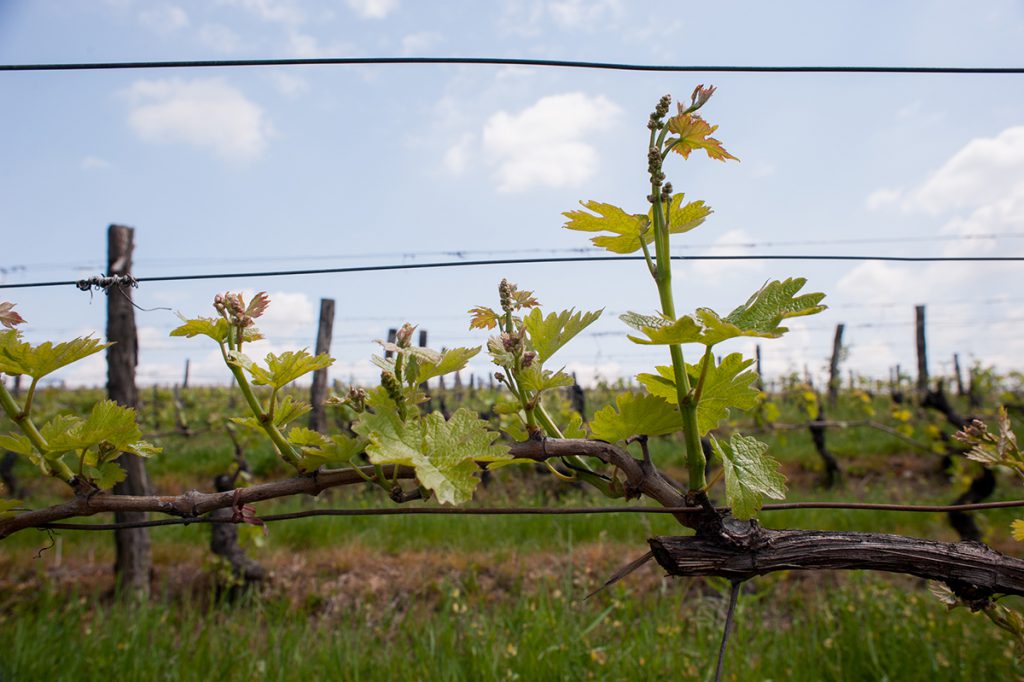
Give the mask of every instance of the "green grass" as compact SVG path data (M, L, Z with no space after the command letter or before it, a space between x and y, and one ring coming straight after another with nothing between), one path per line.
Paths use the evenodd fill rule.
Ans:
M170 598L135 607L112 606L89 598L68 598L49 592L2 615L0 627L5 652L0 662L0 680L285 680L308 679L367 680L567 680L708 679L723 624L724 593L700 583L682 583L636 596L626 587L580 602L570 573L557 580L519 585L515 599L495 600L469 576L436 586L434 596L409 604L381 599L359 603L346 612L326 612L318 599L298 606L280 598L211 607ZM1008 643L980 616L960 609L951 613L910 582L898 591L878 578L855 577L840 584L807 584L804 589L781 589L780 580L763 580L740 600L725 680L892 680L1015 679L1019 674Z

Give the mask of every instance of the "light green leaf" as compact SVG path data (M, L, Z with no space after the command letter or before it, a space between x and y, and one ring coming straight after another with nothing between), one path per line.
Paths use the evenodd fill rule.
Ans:
M30 458L33 462L37 462L39 455L34 449L28 438L19 433L11 433L0 435L0 450L5 450L17 453Z
M447 422L439 412L430 413L423 419L426 462L419 460L416 466L417 478L423 486L433 491L439 502L447 504L459 504L469 501L479 480L477 462L488 463L511 459L506 446L493 444L500 435L487 429L487 423L465 408L459 408Z
M633 253L641 248L641 237L649 244L653 239L653 232L650 228L650 219L645 215L630 215L614 205L593 201L580 202L587 211L576 210L563 213L569 220L563 227L573 230L592 232L611 232L614 236L603 235L591 238L593 244L614 253L625 254Z
M715 365L713 358L707 372L700 401L697 407L698 430L702 436L715 428L721 420L729 418L729 409L750 410L756 405L758 390L752 386L758 376L752 371L745 371L754 361L743 358L740 353L732 353L723 358L720 365ZM652 395L658 396L675 405L678 401L672 367L659 366L657 375L644 373L637 376L638 381L645 386ZM700 363L686 365L692 388L696 388L700 374Z
M683 427L679 410L660 397L653 395L630 393L623 393L616 397L615 406L609 404L596 413L590 423L592 433L594 438L613 443L638 435L657 436L679 431Z
M767 454L768 446L754 438L733 434L728 444L711 437L713 449L722 458L726 490L727 503L732 509L733 516L742 520L754 518L762 506L764 497L775 499L784 499L786 491L785 478L779 471L779 463Z
M94 447L113 454L123 452L145 457L160 453L160 449L142 440L142 434L136 422L136 412L132 409L118 405L115 401L103 400L94 405L87 419L83 420L72 415L58 415L39 428L51 449L47 457L53 459L68 451L83 451ZM86 458L87 463L95 463L96 453Z
M534 392L538 392L554 388L565 387L573 385L574 381L572 377L568 375L561 370L554 372L542 369L536 363L520 372L519 377L521 388Z
M332 464L346 464L354 457L365 449L366 441L361 438L354 438L345 434L341 434L328 437L323 435L316 431L302 427L294 427L289 432L287 436L288 441L300 450L300 467L304 470L311 471L323 465Z
M631 335L627 336L633 343L648 345L669 345L698 342L704 343L703 328L691 316L687 315L673 321L647 316L641 316L634 313L629 316L624 315L619 317L626 323L644 333L648 338L644 338ZM649 321L655 324L644 324Z
M259 366L243 353L236 351L228 351L228 361L250 374L255 384L281 388L307 373L330 366L333 362L333 358L326 354L314 356L304 349L300 351L288 351L281 354L268 353L265 358L266 368Z
M311 411L311 406L304 402L293 399L291 395L287 395L279 401L275 410L273 422L279 429L283 429L286 425ZM254 416L247 417L236 417L231 419L232 422L257 430L262 430L261 424Z
M480 352L481 347L469 348L460 347L442 351L436 359L419 358L416 383L421 383L435 377L440 376L464 369L468 361Z
M111 488L118 482L125 480L126 476L126 472L120 465L115 462L107 462L96 467L92 466L86 467L86 471L89 477L97 487L102 490Z
M50 341L34 346L29 343L20 341L10 332L5 332L4 341L0 346L0 372L12 375L24 374L37 380L57 370L103 350L113 344L102 342L92 337L79 338L54 345Z
M631 311L619 316L619 319L632 328L638 331L642 331L646 327L657 329L670 325L672 321L667 319L660 315L646 315Z
M693 316L684 316L673 322L665 322L655 318L633 314L621 317L624 321L645 334L648 338L628 337L636 343L664 345L690 343L700 343L709 347L735 336L773 338L781 337L788 329L779 325L783 320L793 317L815 314L827 308L819 303L825 296L821 293L795 295L806 283L805 278L791 278L784 281L773 281L766 284L745 302L723 318L709 308L699 308Z
M814 293L795 296L806 283L806 278L789 278L783 281L770 281L750 297L747 302L733 310L723 319L709 309L700 309L696 312L706 328L705 335L711 340L703 342L708 345L737 336L749 336L777 338L789 330L780 326L782 321L789 318L816 314L827 308L819 303L824 297L824 293Z
M22 505L21 501L12 499L0 499L0 519L10 518L16 515L14 511L17 508Z
M380 386L368 392L367 404L373 411L366 411L352 426L353 431L367 440L366 452L371 462L381 464L393 464L413 467L422 450L423 444L422 432L415 419L407 423L401 418L394 403Z
M458 504L469 500L479 480L476 475L479 470L477 463L495 462L510 459L506 446L493 444L499 434L488 430L487 423L465 408L459 408L447 422L438 412L402 421L393 403L379 389L371 392L368 401L375 411L364 413L352 428L367 440L366 453L373 464L393 464L413 467L420 484L434 492L441 503Z
M181 336L191 338L200 335L208 336L219 343L223 343L227 341L230 324L225 318L217 318L201 317L189 319L178 313L178 317L182 320L183 324L171 331L169 336ZM243 329L243 342L249 342L260 340L265 338L256 327L250 326Z
M561 348L584 329L598 319L602 313L603 309L591 312L576 312L572 309L558 313L551 313L546 316L537 308L533 308L523 321L531 346L538 354L538 360L542 364L550 358Z
M587 430L583 423L583 417L578 412L572 411L567 425L562 429L563 437L569 439L582 439L587 438Z
M672 196L669 213L669 234L676 234L688 232L703 223L707 216L714 211L701 200L682 204L683 194L679 193ZM653 222L653 206L649 213L649 217ZM652 235L648 242L654 240Z

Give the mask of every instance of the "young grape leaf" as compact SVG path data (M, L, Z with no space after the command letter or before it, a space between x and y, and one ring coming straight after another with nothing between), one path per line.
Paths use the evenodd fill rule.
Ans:
M265 358L267 369L259 366L243 353L236 351L228 351L228 362L242 368L253 377L253 382L258 385L265 385L279 389L306 374L330 366L334 360L327 353L314 356L305 349L297 352L289 351L280 354L268 353Z
M702 437L717 426L720 421L728 418L730 409L751 410L757 403L758 391L753 385L757 377L754 371L745 371L754 361L743 358L740 353L733 353L724 357L718 366L712 361L707 371L700 401L697 407L698 429ZM674 405L678 402L672 367L657 366L658 375L645 373L639 374L637 378L651 394L664 399ZM696 387L701 372L700 364L686 364L692 387Z
M473 308L468 311L472 316L470 322L469 329L494 329L500 321L502 316L491 308L483 306L479 306Z
M534 364L520 372L519 379L521 388L531 391L538 392L554 388L565 387L573 385L573 378L565 373L561 370L554 372L542 369L536 364Z
M15 337L11 337L12 332L6 332L4 341L0 346L0 372L12 375L24 374L37 380L59 369L105 349L113 344L102 342L90 336L53 345L50 341L34 346L27 342L18 341Z
M708 347L737 336L775 338L782 336L788 329L779 325L787 318L816 314L827 308L819 303L825 296L821 293L795 295L806 283L805 278L791 278L784 281L772 281L767 283L744 303L723 318L709 308L699 308L693 316L686 315L673 322L639 315L632 313L620 319L645 334L647 338L629 336L630 340L639 344L667 345L689 343L700 343Z
M183 324L171 331L170 336L180 336L192 338L198 335L205 335L220 343L226 343L230 326L226 319L220 318L201 317L189 319L178 313L178 317L182 320ZM250 326L243 329L243 342L249 342L260 340L265 337L254 327Z
M596 413L590 423L592 433L594 438L612 443L639 435L654 436L667 434L681 430L682 424L679 410L662 398L654 395L631 393L624 393L617 396L614 405L609 404Z
M420 358L415 383L421 383L433 378L461 370L467 365L468 361L480 352L480 347L471 348L460 347L442 351L435 359Z
M739 160L725 150L720 141L710 136L719 127L711 125L698 115L693 113L682 113L669 119L667 125L669 131L679 136L671 149L687 159L694 149L704 149L710 158L724 161L728 159ZM674 144L671 138L668 143Z
M660 315L646 315L632 311L619 315L619 319L632 328L638 331L642 331L648 327L655 329L659 329L671 325L672 321Z
M575 210L562 213L570 220L563 226L567 229L590 232L611 232L614 236L603 235L591 238L593 244L614 253L625 254L633 253L641 248L641 238L645 238L648 243L653 240L653 234L650 228L650 219L645 215L632 215L613 205L589 200L580 204L588 211Z
M537 360L543 364L580 332L599 318L604 309L591 312L577 312L572 309L544 316L540 309L534 308L523 320L531 346L538 354Z
M401 419L395 406L379 388L369 393L368 402L375 411L365 413L352 428L367 440L366 453L373 464L392 464L414 467L419 484L433 491L440 503L457 504L469 501L479 480L476 474L479 470L478 462L493 462L510 459L506 446L493 444L499 434L488 430L487 423L465 408L459 408L447 422L442 415L436 412L406 421Z
M689 315L684 316L674 321L652 316L645 316L635 313L627 313L619 318L630 326L645 334L647 338L628 335L629 339L635 343L647 345L667 345L689 343L703 343L703 327Z
M669 234L679 234L687 232L701 225L704 221L713 211L704 201L700 200L683 205L682 201L684 197L684 193L672 194L668 215ZM653 222L653 206L649 213L649 217ZM654 241L652 235L648 242Z
M126 476L126 472L120 465L115 462L108 462L95 466L90 466L86 467L86 472L89 478L99 489L103 490L112 488L118 482L125 480Z
M136 421L136 414L133 409L122 406L111 400L103 400L94 405L87 419L83 420L69 415L58 416L48 422L39 430L51 448L48 459L69 451L80 451L101 446L109 450L128 453L146 457L159 453L160 449L143 440L141 431Z
M300 462L300 468L307 471L312 471L323 465L334 464L346 464L365 449L366 441L361 438L354 438L345 434L339 434L328 437L316 431L302 427L294 427L288 433L287 440L297 447L301 453Z
M587 431L583 423L583 417L579 412L572 411L570 415L568 423L562 430L563 437L569 439L582 439L587 438Z
M727 503L732 509L733 516L742 520L754 518L762 506L764 497L775 499L784 499L786 491L785 478L779 471L779 463L767 454L768 446L754 438L733 434L729 442L720 442L712 436L711 441L713 449L722 459L726 490Z
M26 322L17 312L13 310L15 304L8 302L0 302L0 325L9 329L13 329L17 325Z
M783 281L776 280L767 283L750 297L747 302L733 310L723 319L709 309L698 309L698 315L705 326L706 346L736 336L752 336L774 338L782 336L788 329L780 326L782 321L789 318L817 314L827 308L819 303L824 297L824 293L813 293L795 296L806 283L806 278L789 278Z
M40 459L39 454L36 452L28 438L19 433L9 433L0 436L0 450L4 450L16 453L27 457L35 463L38 463Z
M286 425L311 411L311 406L305 402L294 400L291 395L286 395L276 406L273 422L279 429L283 429ZM254 416L230 418L232 422L257 430L263 430L260 423Z

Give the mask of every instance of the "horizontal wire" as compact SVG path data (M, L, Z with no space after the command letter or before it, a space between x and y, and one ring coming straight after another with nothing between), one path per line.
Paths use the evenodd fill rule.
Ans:
M571 515L625 513L661 514L694 513L706 511L701 507L654 507L633 506L629 507L554 507L456 508L445 507L344 509L316 509L257 517L265 523L311 517L334 516L466 515ZM961 512L1024 507L1024 500L953 505L902 505L878 503L802 502L767 504L762 507L762 511L776 511L818 509L838 509L895 512L934 513ZM31 527L55 530L88 530L97 531L206 523L213 524L242 523L231 518L215 518L207 516L191 519L165 519L105 524L73 523L46 523ZM728 506L719 510L726 511Z
M361 260L383 258L399 258L407 260L429 257L446 257L464 259L473 256L506 256L512 254L575 254L602 253L602 249L595 247L570 247L554 248L532 247L508 249L449 249L429 251L405 251L371 252L344 254L299 254L278 256L200 257L137 258L135 262L137 266L158 267L207 262L228 263L243 263L342 260ZM857 238L750 241L719 243L709 242L680 244L673 247L673 251L685 251L702 248L712 249L755 248L776 248L786 246L817 246L863 244L923 243L958 241L996 241L1002 239L1024 239L1024 232L994 232L964 235L922 235L899 237L865 237ZM97 261L85 265L81 261L25 263L0 268L0 273L23 273L29 270L64 269L75 269L81 271L96 270L103 267Z
M503 265L590 262L614 262L644 260L643 256L567 256L565 257L494 259L374 265L328 268L177 275L138 277L137 282L158 282L313 275L465 267ZM931 262L1024 262L1024 256L930 256L836 255L762 254L758 255L672 255L670 260L681 261L744 261L767 260L835 261ZM58 280L37 282L0 284L0 289L33 288L77 285L78 280Z
M541 59L477 57L327 57L313 58L142 61L8 64L0 65L0 71L61 71L190 68L262 67L338 65L475 65L553 67L584 69L651 72L763 73L816 73L907 74L1024 74L1024 67L1008 67L822 66L692 65L668 65Z

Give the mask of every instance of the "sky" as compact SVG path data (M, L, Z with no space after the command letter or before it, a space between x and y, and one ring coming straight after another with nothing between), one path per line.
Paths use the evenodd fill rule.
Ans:
M711 204L715 212L704 225L672 242L677 254L1024 255L1024 88L1016 75L671 74L516 67L392 65L0 73L0 283L71 280L103 273L107 225L134 226L136 277L555 255L589 247L587 235L562 229L563 214L589 198L645 212L647 116L662 94L685 99L699 82L719 87L704 113L738 163L675 157L666 168L676 191ZM668 64L964 66L1020 66L1024 8L1019 2L627 2L623 0L307 0L0 0L0 63L372 56L513 57ZM585 382L629 376L667 362L666 349L633 346L617 316L625 311L656 312L658 294L642 263L495 266L278 278L236 277L213 281L144 283L135 293L140 343L139 384L178 382L188 357L194 382L223 383L230 378L209 340L168 338L178 312L208 316L216 292L267 290L273 302L254 354L313 346L320 298L336 299L333 377L373 381L373 341L407 320L427 330L433 348L485 344L486 333L468 331L468 308L497 304L497 283L504 277L535 293L547 310L605 308L602 318L554 358ZM676 262L673 272L678 311L707 306L726 314L768 280L802 275L831 307L822 315L793 321L789 336L761 342L766 375L826 370L836 323L846 324L844 369L883 378L893 365L914 368L914 305L926 304L931 373L950 372L952 358L1020 371L1024 348L1024 296L1018 263ZM36 342L104 332L104 296L66 287L0 290L28 321L24 336ZM102 385L105 371L102 354L54 375L70 384ZM753 352L753 341L723 343L721 352ZM472 371L489 371L484 353Z

